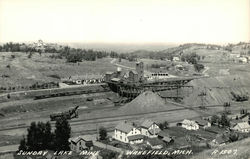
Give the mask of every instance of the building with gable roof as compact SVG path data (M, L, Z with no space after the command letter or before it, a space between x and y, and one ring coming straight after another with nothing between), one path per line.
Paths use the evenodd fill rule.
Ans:
M199 129L199 125L194 121L185 119L181 122L181 127L182 127L188 130L198 130Z
M199 126L199 128L202 128L207 129L205 128L211 127L211 123L209 121L198 118L198 119L195 120L195 121Z
M241 123L237 123L232 129L236 131L243 132L241 133L246 133L250 132L250 126L248 122L239 122Z
M150 120L145 120L140 124L141 134L150 138L152 138L157 137L158 133L161 131L157 123L154 122Z
M126 121L120 123L115 127L114 134L113 138L119 141L126 143L134 144L135 143L139 143L143 142L143 138L141 134L139 129L137 129L135 125L132 123L130 123Z
M69 139L70 145L70 149L73 151L77 152L77 153L82 151L85 150L92 150L93 146L93 137L90 135L83 135L81 136L80 136L72 138Z

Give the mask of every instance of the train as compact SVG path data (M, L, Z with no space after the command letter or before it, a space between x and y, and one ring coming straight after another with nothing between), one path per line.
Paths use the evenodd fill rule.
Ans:
M77 108L78 110L79 106L77 106L73 108L68 110L68 111L56 113L50 115L51 122L52 121L54 121L59 120L63 118L69 120L73 118L77 118L78 117L78 113Z

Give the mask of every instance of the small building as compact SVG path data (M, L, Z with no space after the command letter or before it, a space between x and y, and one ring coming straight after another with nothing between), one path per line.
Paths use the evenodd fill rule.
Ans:
M194 121L185 119L181 122L181 127L182 127L188 130L198 130L199 129L199 125Z
M148 138L146 143L153 149L162 149L163 147L163 143L160 139L156 138Z
M157 137L158 133L161 131L157 123L154 122L150 120L144 120L140 125L141 130L141 134L150 138L153 138Z
M121 80L118 78L112 78L111 81L114 82L119 82Z
M136 128L134 124L133 123L129 123L126 121L120 123L115 127L114 134L113 138L119 141L126 143L130 143L131 140L131 143L136 143L141 141L141 136L130 137L128 136L141 135L140 130ZM138 140L140 141L135 141Z
M114 76L113 77L113 72L106 72L105 77L105 81L110 81Z
M173 57L173 61L180 61L180 58L176 56L177 57Z
M185 68L181 65L179 64L175 66L175 69L182 70Z
M210 142L210 145L213 146L222 146L229 142L229 139L227 137L223 137L221 134L220 136L218 136L213 140Z
M245 57L239 57L238 60L239 63L243 63L244 64L248 62L248 59Z
M242 121L246 122L250 121L250 117L249 113L245 114L244 114L239 117Z
M174 141L172 137L170 137L170 136L167 132L163 131L160 131L158 134L158 138L162 140L164 143L169 144L173 142Z
M83 135L85 136L80 136L72 138L69 139L70 145L71 152L72 151L77 152L77 153L82 151L85 150L92 150L93 146L93 137L92 137L89 135Z
M127 137L129 142L129 144L138 144L143 142L144 140L144 136L140 134L136 134L138 135L132 135Z
M250 132L250 126L248 122L239 122L241 123L237 123L235 126L234 125L232 129L239 132L246 133Z
M205 129L209 127L211 127L211 123L209 121L201 119L196 119L195 121L199 126L199 128L204 128Z

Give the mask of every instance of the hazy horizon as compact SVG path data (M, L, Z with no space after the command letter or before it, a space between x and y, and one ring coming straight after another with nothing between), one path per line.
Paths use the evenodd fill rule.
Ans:
M0 0L0 42L36 41L40 38L46 42L54 42L58 43L67 42L76 43L74 42L87 43L104 43L137 44L135 45L158 43L162 44L169 43L210 43L215 44L236 43L240 41L250 41L250 0L159 0L101 0L41 0Z
M161 51L169 48L176 47L177 47L184 44L191 44L189 43L97 43L91 42L93 43L75 42L51 42L43 41L42 39L38 39L41 40L45 43L55 43L59 45L68 46L72 47L72 48L91 49L99 51L106 51L110 52L111 51L115 51L119 53L125 53L142 50L149 51ZM228 43L204 43L194 42L194 44L200 44L213 45L217 45L224 46L230 44ZM16 42L10 41L8 42L18 43L23 43L30 44L36 42L38 42L38 40L34 41L22 41ZM233 44L237 44L245 41L240 41L236 43L231 43ZM2 44L7 43L7 42L0 42L0 44ZM250 43L250 41L248 42L244 42L246 43Z

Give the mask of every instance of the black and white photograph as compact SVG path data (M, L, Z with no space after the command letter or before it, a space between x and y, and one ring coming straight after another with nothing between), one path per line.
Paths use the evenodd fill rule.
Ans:
M250 159L250 0L0 0L0 159Z

